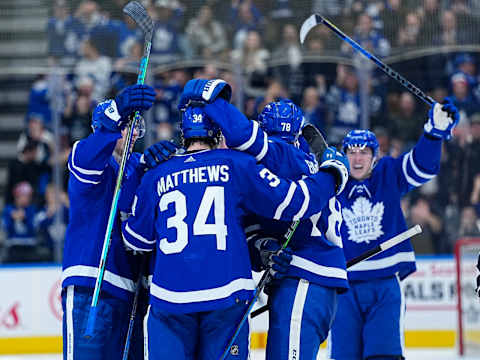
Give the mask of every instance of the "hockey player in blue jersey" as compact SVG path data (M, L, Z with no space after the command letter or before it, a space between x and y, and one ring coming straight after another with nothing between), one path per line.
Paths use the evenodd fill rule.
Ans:
M307 220L302 221L296 230L289 244L293 251L293 259L286 273L286 278L269 285L269 298L270 312L266 354L268 359L290 359L293 355L297 359L315 359L320 345L326 338L335 314L337 299L337 292L343 292L348 288L347 275L340 234L341 212L339 202L333 196L324 209ZM288 100L282 100L267 104L260 115L257 122L249 120L231 104L223 99L217 99L213 103L205 105L204 110L211 119L220 126L228 147L244 151L255 157L259 162L278 175L294 181L317 172L318 166L314 156L299 149L298 142L304 114L294 103ZM283 237L289 226L286 222L276 221L257 216L248 218L247 237L252 253L253 269L258 271L267 266L272 255L280 248ZM197 79L189 81L185 88L190 95L181 99L182 105L191 100L200 101L203 87L209 84L207 80ZM333 148L329 148L326 153L334 156L337 151Z
M401 197L414 188L420 186L435 176L439 170L440 164L442 141L450 138L452 130L459 120L458 110L448 98L442 104L436 103L431 107L423 133L415 147L398 158L383 157L377 163L378 143L374 134L367 130L354 130L348 133L343 140L343 146L350 163L351 174L345 189L338 197L342 205L343 222L341 230L344 250L347 261L402 232L407 229L400 205ZM403 334L405 307L400 281L416 270L415 256L410 242L406 241L388 250L349 268L348 273L350 291L339 296L337 313L329 339L329 351L331 358L340 360L367 359L385 360L402 359L404 342Z
M341 191L348 172L340 156L321 164L319 172L311 177L290 181L279 177L262 165L258 165L254 157L229 149L216 149L220 132L201 107L188 107L183 114L182 131L187 153L176 156L145 175L135 197L132 214L122 228L125 244L135 251L150 251L156 247L155 267L151 288L150 306L146 322L146 338L149 359L217 359L223 351L241 318L255 286L251 276L251 265L243 225L245 215L252 212L270 218L287 221L308 218L324 208L337 191ZM248 326L245 325L230 350L230 359L248 359ZM218 83L200 89L209 101L218 101Z
M120 359L122 355L135 286L138 275L139 260L130 253L126 253L120 237L120 218L114 226L100 298L97 306L99 315L96 320L96 325L93 338L87 340L83 336L92 298L105 233L124 141L127 133L128 116L135 110L147 110L152 106L155 96L154 89L146 85L133 85L125 89L113 100L104 101L96 107L92 120L93 134L74 144L68 162L70 174L68 189L70 204L69 224L66 233L63 262L62 285L63 327L63 351L65 360ZM159 157L164 147L163 143L154 145L146 151L143 158L137 153L132 153L127 161L118 208L122 211L128 212L137 186L145 169L144 161L149 167L155 165L156 153ZM137 333L140 338L138 349L132 346L130 359L142 358L142 335ZM144 131L143 118L134 131L133 143Z

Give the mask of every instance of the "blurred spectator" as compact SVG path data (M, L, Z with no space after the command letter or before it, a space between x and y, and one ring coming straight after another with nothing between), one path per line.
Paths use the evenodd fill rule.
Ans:
M315 126L325 134L326 132L326 107L324 101L324 97L321 97L317 88L312 86L305 88L303 94L303 98L301 107L304 113L306 123L312 124Z
M253 30L258 31L260 30L260 24L262 16L256 6L254 5L252 0L232 0L231 11L231 19L230 23L233 27L234 31L233 36L233 49L240 49L243 47L249 32Z
M407 47L415 47L420 45L421 25L421 19L419 15L415 12L409 12L406 16L401 28L398 31L398 37L396 40L397 46L404 48Z
M35 160L38 163L48 163L54 147L54 142L55 140L52 133L45 128L43 117L39 114L31 113L27 123L27 127L20 135L17 144L17 150L20 154L30 140L36 141L38 145L38 150L36 154L37 156Z
M249 114L250 118L256 119L263 109L268 103L276 101L282 98L289 98L289 95L282 83L277 80L272 80L269 84L266 91L263 96L259 96L255 99L255 103L252 110L252 114Z
M401 4L401 0L386 0L382 10L380 11L379 15L382 25L382 32L387 40L390 44L394 44L397 39L397 35L399 31L399 26L405 22L405 11Z
M417 11L421 17L422 21L422 25L420 33L421 39L421 44L425 46L431 46L434 38L439 32L440 28L440 13L438 0L425 0L422 2L420 2L419 7Z
M50 127L51 118L51 114L48 83L45 75L40 75L34 82L30 91L28 103L27 116L26 120L27 122L29 117L31 113L38 114L42 117L46 126Z
M470 133L471 137L469 142L464 148L463 166L462 170L463 174L462 181L459 185L459 190L463 190L462 193L461 206L472 204L472 199L475 188L474 180L477 174L480 174L480 112L471 115Z
M300 46L298 32L294 24L285 24L283 27L281 45L276 47L273 52L272 61L279 60L283 63L275 67L273 73L276 78L281 80L286 86L290 94L291 98L294 102L300 102L303 90L304 76L301 66L302 58L302 52ZM286 61L288 65L282 65Z
M252 30L248 32L247 38L242 49L232 51L232 57L235 64L240 63L249 80L249 84L251 88L259 88L261 89L265 87L265 79L267 71L267 62L270 56L269 51L262 46L261 37L257 31Z
M34 220L37 212L36 208L32 203L33 188L28 182L21 182L15 185L13 192L14 201L12 205L7 205L4 210L2 218L4 230L6 234L5 246L6 248L6 256L4 260L5 263L20 262L27 262L43 260L46 258L39 256L37 247L38 243L36 236L36 232Z
M94 80L93 99L98 102L103 100L106 96L110 87L110 77L112 69L112 64L110 58L100 55L100 54L97 48L91 41L87 39L82 43L82 58L78 62L75 69L75 78L90 77Z
M447 239L442 239L443 233L443 224L440 216L437 215L432 209L429 200L420 196L410 209L410 223L415 224L420 224L423 231L413 243L413 246L416 254L433 254L445 252L445 246L443 242Z
M61 65L66 66L73 66L79 55L79 45L84 35L85 35L83 25L75 18L70 15L70 10L65 0L56 0L53 7L53 17L49 19L47 29L48 53L54 63L59 60Z
M69 135L69 139L72 144L77 141L88 136L91 132L91 116L97 102L92 98L94 86L93 80L89 77L82 77L77 80L77 92L69 96L63 115L63 124L67 129Z
M360 128L361 117L360 104L360 96L358 88L358 79L354 69L340 64L337 67L337 78L335 84L331 86L326 97L328 113L328 122L331 128L328 132L329 141L334 144L339 144L347 132L351 130Z
M449 10L443 10L441 16L440 31L435 34L433 38L433 44L438 46L455 45L464 44L468 42L467 40L468 38L466 34L463 29L459 29L457 25L457 20L456 16L454 12Z
M450 82L451 80L452 92L451 97L455 105L458 109L460 113L461 121L468 121L468 118L475 112L480 111L479 105L476 101L470 88L467 76L462 72L455 72L451 77Z
M417 102L411 93L406 91L400 94L398 104L398 109L395 111L390 111L387 124L389 133L393 134L404 142L409 146L416 142L423 129L423 127L425 120L425 115L417 111Z
M175 4L169 0L156 0L152 9L155 21L153 37L152 41L151 58L152 63L159 64L171 62L177 59L181 52L180 41L181 43L180 35L175 25L175 19L173 12L175 8Z
M361 14L358 19L353 38L358 43L366 50L380 57L384 57L390 55L390 45L389 43L380 32L374 29L372 20L370 16L366 14ZM352 47L348 43L344 42L342 44L342 52L346 54L355 54L355 56L362 56L353 51Z
M38 142L35 140L29 139L23 148L19 151L16 159L10 160L8 164L7 177L8 178L5 193L5 200L6 204L13 204L14 200L13 194L15 185L21 182L27 182L32 185L37 189L37 195L44 190L49 179L50 169L46 164L37 162ZM40 203L42 198L36 198L36 203Z
M52 183L46 187L45 197L46 203L44 207L36 214L35 221L38 231L39 242L43 244L48 248L49 252L53 255L55 246L62 246L69 215L69 200L67 194L63 191L60 190Z
M116 56L122 58L127 58L132 56L132 47L139 43L143 43L143 34L141 30L130 16L123 14L123 20L117 21L114 22L118 37L118 45L117 52ZM143 54L143 49L140 45L140 53Z
M194 55L198 55L208 59L218 56L227 48L227 42L225 30L220 22L214 19L212 10L209 6L205 5L201 7L197 17L192 18L189 23L186 30L189 45L194 52Z
M347 6L344 5L345 1L337 0L312 0L312 12L322 14L330 18L334 18L341 15L343 8L344 10Z
M480 217L480 173L476 173L473 179L473 188L470 197L470 202L475 209L478 217L479 215Z
M467 206L462 209L461 213L460 224L458 231L457 238L468 237L480 237L480 228L479 219L473 206Z

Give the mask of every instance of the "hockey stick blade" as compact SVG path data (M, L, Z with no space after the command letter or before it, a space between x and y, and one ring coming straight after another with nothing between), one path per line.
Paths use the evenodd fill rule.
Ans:
M303 22L303 23L300 30L300 41L303 46L303 44L307 35L313 27L315 27L319 22L316 14L313 14Z
M148 14L147 11L142 4L136 1L131 1L123 7L123 12L134 20L136 24L140 27L145 35L146 41L151 41L154 26L151 18Z
M302 135L305 139L310 147L310 151L315 155L316 159L319 164L321 163L322 156L328 145L325 139L319 130L313 125L307 123L302 129Z
M350 268L359 263L370 258L371 257L389 249L414 236L422 232L421 226L417 224L409 229L380 244L377 246L348 261L346 268ZM264 312L268 310L268 305L264 305L251 313L250 318L254 318L260 315Z

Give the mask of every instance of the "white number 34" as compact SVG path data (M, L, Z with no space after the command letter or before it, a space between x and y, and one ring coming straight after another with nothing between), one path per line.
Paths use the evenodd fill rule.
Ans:
M193 235L216 235L217 250L226 250L226 237L228 233L225 223L225 215L224 188L220 186L208 186L205 191L200 203L193 225ZM167 219L167 228L175 228L177 233L177 237L175 241L169 242L167 238L162 238L159 242L159 248L163 253L168 254L180 253L188 245L188 225L184 220L187 215L187 209L186 196L178 190L173 191L165 194L161 197L159 204L160 211L166 211L169 204L174 203L175 207L175 214ZM208 224L206 223L208 215L213 205L214 211L214 223Z

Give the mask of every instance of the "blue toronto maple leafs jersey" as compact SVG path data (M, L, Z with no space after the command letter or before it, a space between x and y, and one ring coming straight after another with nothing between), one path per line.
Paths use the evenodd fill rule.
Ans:
M167 311L184 313L206 311L232 306L236 301L249 299L255 286L252 277L248 248L243 227L244 215L249 212L287 221L309 217L323 209L334 193L334 177L328 173L320 171L312 177L296 181L284 180L256 162L253 157L233 150L221 149L201 151L179 155L151 170L145 175L133 201L132 214L123 225L124 242L129 248L140 251L149 251L156 249L155 267L151 287L151 304Z
M342 221L340 203L333 196L321 211L299 224L289 244L293 251L293 257L288 272L288 276L303 278L317 284L344 289L348 288L346 265L340 235L340 226ZM242 150L252 155L271 171L280 176L292 180L298 180L305 176L314 174L319 170L315 157L280 139L273 137L268 138L267 134L260 129L258 123L254 121L250 121L233 106L222 99L218 99L215 103L205 106L206 113L219 124L229 147ZM268 219L260 216L250 217L246 229L255 229L256 223L261 231L282 241L290 223Z
M435 176L439 169L441 152L441 141L430 139L423 135L415 147L398 158L386 157L381 158L373 169L370 177L361 181L356 180L350 177L344 190L338 198L342 205L343 222L341 230L344 250L347 260L351 259L406 230L406 224L402 211L400 202L402 196L415 187L420 186ZM373 257L357 264L348 269L349 280L366 280L391 276L398 272L401 280L416 270L415 257L410 241L408 240Z
M120 133L109 132L101 128L86 138L74 144L68 162L68 167L70 174L68 189L70 204L69 224L66 231L63 262L62 286L77 285L94 287L103 244L119 166L112 155L117 140L121 137ZM138 276L139 259L130 252L127 253L121 239L120 220L118 217L114 223L102 289L115 296L128 300L135 290L135 282ZM129 211L135 190L140 181L143 170L139 165L140 154L133 153L127 162L118 205L119 211Z

